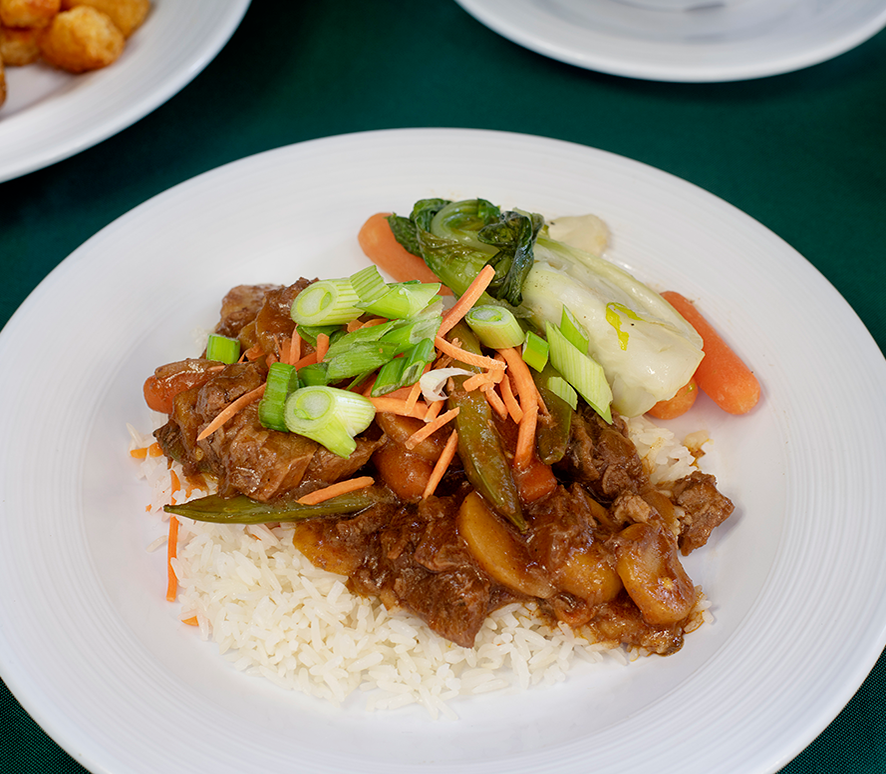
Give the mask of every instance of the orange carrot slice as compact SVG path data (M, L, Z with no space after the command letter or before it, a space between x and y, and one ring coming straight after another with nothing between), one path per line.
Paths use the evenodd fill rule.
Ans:
M266 382L241 396L223 409L200 433L197 437L198 441L203 440L221 427L241 410L253 402L259 399L263 395L266 388Z
M438 459L435 464L423 493L423 499L433 495L437 487L445 474L455 455L457 449L458 439L458 434L456 430L453 430L448 439Z
M426 424L407 438L403 445L409 450L412 450L420 443L458 415L460 409L456 407L445 412Z
M167 547L167 586L166 599L171 602L174 601L177 595L177 577L173 569L172 560L176 558L177 554L177 549L179 522L176 516L170 516Z
M750 369L728 345L714 328L697 310L694 304L678 293L671 291L666 291L661 294L690 324L701 335L705 355L694 375L697 385L721 408L731 414L746 414L757 404L760 396L760 384Z
M390 398L386 396L378 397L371 397L367 398L372 402L378 412L383 413L390 413L403 416L411 416L416 418L423 419L429 407L423 402L418 402L410 408L405 400L397 398Z
M681 388L677 392L672 398L658 402L650 409L646 413L657 419L666 420L678 417L685 413L694 405L698 392L698 388L695 380L693 377L688 383Z
M370 486L374 483L374 479L369 476L363 476L355 478L337 482L326 487L310 493L296 500L301 504L312 505L320 503L337 496L355 491Z
M481 270L458 300L447 312L443 317L437 335L442 338L464 317L482 295L495 276L495 269L487 263Z
M388 222L389 213L378 213L370 216L358 232L358 242L365 255L382 270L398 282L416 280L426 283L436 283L441 282L420 257L409 252L396 240ZM443 287L441 294L452 295L451 291Z

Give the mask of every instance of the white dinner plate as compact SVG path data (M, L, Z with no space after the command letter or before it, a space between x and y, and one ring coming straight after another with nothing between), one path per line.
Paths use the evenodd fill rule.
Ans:
M886 4L881 0L456 0L468 12L491 29L514 42L549 57L584 68L617 75L658 81L701 82L745 80L789 72L831 59L864 42L886 26Z
M564 774L655 772L761 774L783 767L835 717L872 668L886 640L886 523L883 517L886 362L859 319L832 286L799 254L752 218L687 182L625 158L561 141L498 132L422 129L360 133L307 142L253 156L197 177L151 199L105 228L64 260L27 299L0 335L0 385L0 612L0 674L33 718L81 763L97 772L333 772L394 774L413 770L485 774L554 771ZM157 365L194 354L193 330L214 325L222 295L236 283L295 281L300 276L343 276L366 264L355 237L366 216L379 211L409 212L414 201L428 196L484 198L551 216L594 212L606 219L614 234L610 258L659 289L676 289L694 300L754 369L764 387L762 401L748 416L727 416L703 397L675 426L709 431L715 451L705 459L738 509L707 545L687 559L687 570L712 601L715 621L691 634L678 654L631 663L581 664L558 686L457 700L458 720L434 720L419 706L370 714L358 694L341 709L239 672L178 618L178 605L166 603L164 557L145 549L162 531L158 516L144 513L150 496L129 455L126 422L150 430L152 415L142 401L142 383Z
M106 68L77 76L56 70L43 63L6 68L7 98L0 111L0 182L43 168L89 148L136 122L169 99L196 77L219 52L237 28L249 5L249 0L153 0L151 11L143 25L129 38L121 58Z

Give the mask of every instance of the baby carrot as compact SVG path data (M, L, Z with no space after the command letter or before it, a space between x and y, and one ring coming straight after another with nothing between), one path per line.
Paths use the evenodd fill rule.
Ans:
M358 241L365 255L375 264L398 282L417 280L426 283L438 283L438 279L420 257L408 252L395 238L388 222L389 213L378 213L371 216L361 228L358 234ZM452 295L448 289L442 288L440 293Z
M697 382L692 377L689 382L677 391L673 397L667 400L659 401L646 413L655 418L663 420L673 419L685 413L694 405L698 392Z
M749 412L758 402L760 394L759 382L747 366L700 313L691 302L678 293L666 290L662 295L692 326L701 335L705 355L694 375L697 385L721 408L731 414L743 414Z

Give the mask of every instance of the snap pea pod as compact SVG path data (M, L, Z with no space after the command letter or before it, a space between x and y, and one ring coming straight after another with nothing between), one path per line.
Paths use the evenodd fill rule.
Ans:
M372 487L340 495L314 505L300 504L294 498L267 503L254 500L244 495L227 498L216 495L210 495L180 504L163 506L166 512L199 521L228 524L255 524L300 521L316 517L353 514L377 503L393 501L392 495L383 489Z
M572 419L574 413L572 407L555 393L546 387L546 380L551 375L557 374L548 363L541 373L532 373L537 387L548 410L549 416L539 421L536 431L536 446L540 461L548 465L552 465L560 461L566 453L570 436Z
M460 409L455 421L458 434L458 453L463 465L466 477L477 492L488 502L491 507L507 519L522 532L528 527L522 513L518 492L509 461L504 452L499 435L494 425L491 409L484 395L478 390L467 392L460 388L466 377L462 376L453 378L456 387L448 397L448 407ZM458 339L463 349L481 355L481 348L475 334L464 324L459 322L450 333L450 338ZM479 370L472 366L461 363L455 363L467 370Z

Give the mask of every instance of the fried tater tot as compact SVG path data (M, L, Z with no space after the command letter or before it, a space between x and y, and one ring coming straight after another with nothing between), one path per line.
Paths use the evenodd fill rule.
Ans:
M0 55L7 66L22 66L30 64L37 60L40 55L38 40L40 28L27 28L7 27L0 24Z
M67 10L77 6L86 5L94 8L108 15L125 36L127 38L142 24L147 16L151 6L150 0L62 0L62 10Z
M75 73L98 69L113 63L121 54L125 45L124 35L106 14L88 6L79 6L58 14L50 25L41 34L39 40L41 53L45 61L58 68Z
M60 9L60 0L0 0L0 21L3 25L11 27L44 27L51 23L53 19Z

